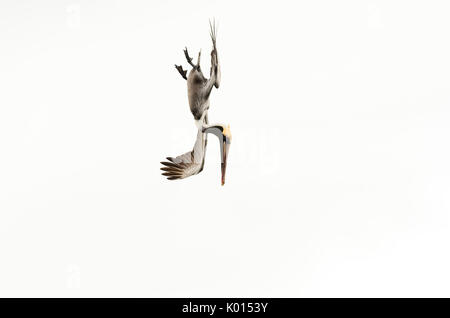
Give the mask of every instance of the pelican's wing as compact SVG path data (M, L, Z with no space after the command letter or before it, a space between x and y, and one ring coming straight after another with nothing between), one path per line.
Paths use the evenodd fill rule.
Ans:
M182 162L176 163L177 159L186 155L191 157L191 153L187 153L175 158L168 157L166 162L161 162L164 166L160 169L163 170L162 175L166 176L168 180L172 180L181 179L197 174L201 171L203 165L202 163L188 162L189 163Z
M200 131L198 131L197 138L196 142L192 151L186 153L174 158L170 157L165 158L169 161L160 162L164 165L161 168L163 171L162 175L166 176L168 180L172 180L181 179L197 174L202 171L204 163L206 143L206 135Z

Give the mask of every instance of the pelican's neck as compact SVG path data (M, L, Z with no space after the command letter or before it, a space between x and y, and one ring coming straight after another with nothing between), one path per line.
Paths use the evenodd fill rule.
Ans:
M205 126L209 126L205 123L205 117L207 113L207 111L204 111L201 117L199 118L201 119L195 120L195 124L198 130L204 130Z

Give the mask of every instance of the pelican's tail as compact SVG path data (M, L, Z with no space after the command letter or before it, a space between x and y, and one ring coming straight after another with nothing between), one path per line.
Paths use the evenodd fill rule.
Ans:
M210 36L213 43L213 46L215 50L216 48L216 42L217 28L215 19L214 17L213 21L212 23L210 19L209 21L210 29Z

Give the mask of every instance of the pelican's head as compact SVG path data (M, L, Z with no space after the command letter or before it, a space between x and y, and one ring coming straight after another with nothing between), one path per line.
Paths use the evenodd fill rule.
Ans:
M226 170L227 162L227 157L232 138L230 128L230 126L218 125L214 125L209 127L204 130L205 133L212 133L217 136L220 142L221 160L221 184L224 185L225 181Z

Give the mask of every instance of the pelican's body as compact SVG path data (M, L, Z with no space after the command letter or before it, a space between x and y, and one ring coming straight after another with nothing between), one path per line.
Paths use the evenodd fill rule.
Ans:
M210 90L208 94L206 85L207 81L200 70L192 69L189 74L187 81L188 100L190 109L196 121L200 120L201 118L209 108L210 102L209 100Z
M210 77L208 80L203 74L200 65L200 61L201 53L199 53L197 63L194 65L186 47L184 51L185 57L192 68L187 77L186 76L187 71L183 70L182 66L174 65L181 75L187 82L188 102L198 130L197 137L193 150L175 158L170 157L166 158L171 162L162 162L165 167L160 168L164 171L163 175L167 176L169 180L181 179L201 172L203 168L207 142L207 134L212 133L217 136L222 143L221 149L222 167L222 186L225 181L225 174L227 155L231 139L231 135L228 128L222 125L209 125L208 120L208 112L210 104L209 98L213 87L219 88L221 76L216 44L216 32L215 27L211 26L211 37L213 44L213 49L211 52L211 64Z

